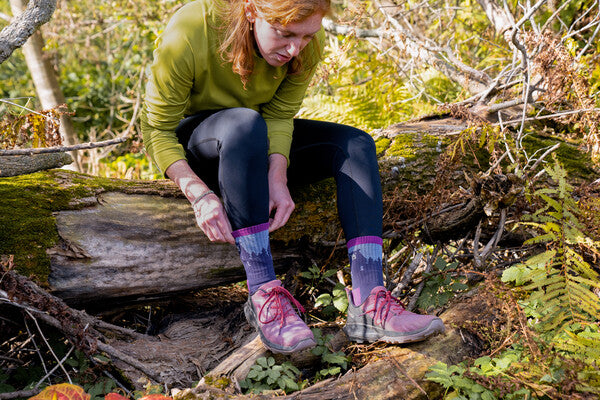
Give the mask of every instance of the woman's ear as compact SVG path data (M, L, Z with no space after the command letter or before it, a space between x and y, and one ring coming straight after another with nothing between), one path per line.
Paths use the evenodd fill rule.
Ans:
M244 8L246 17L247 19L250 23L254 23L256 18L255 8L254 7L253 3L249 0L245 0Z

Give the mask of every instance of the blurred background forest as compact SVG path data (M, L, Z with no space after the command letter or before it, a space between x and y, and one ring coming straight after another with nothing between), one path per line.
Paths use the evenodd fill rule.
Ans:
M373 134L383 155L391 139L380 132L393 124L425 118L450 117L464 122L469 128L453 135L439 163L433 189L416 200L389 205L401 210L401 234L387 238L389 269L403 279L396 292L421 311L444 307L453 296L466 292L485 277L487 294L499 300L495 303L504 318L498 326L483 328L482 339L487 343L481 357L458 366L436 365L429 373L429 379L444 386L446 398L492 399L547 398L597 398L600 393L600 284L597 277L600 270L598 177L600 170L600 2L596 0L531 0L376 1L334 0L334 13L324 24L328 34L324 58L298 116L354 125ZM34 117L24 124L24 115L44 115L41 120L69 114L74 134L70 144L123 138L121 145L78 151L76 167L80 172L106 177L147 180L163 177L146 157L141 141L138 118L154 41L172 14L186 2L179 0L72 1L60 0L50 22L42 26L43 54L56 76L67 106L44 111L21 49L0 65L0 149L56 145L50 138L51 125L40 122L35 134ZM482 223L463 239L432 243L424 239L415 222L434 214L455 200L444 185L459 163L476 163L470 182L497 174L518 183L519 190L486 203L484 228L491 231L488 244L480 247ZM8 25L13 14L7 0L0 3L0 28ZM526 232L518 244L498 245L507 232ZM339 307L340 290L320 299L321 306ZM418 266L422 267L417 295L407 284ZM0 374L0 388L21 389L9 385L9 376ZM538 147L529 147L534 136Z

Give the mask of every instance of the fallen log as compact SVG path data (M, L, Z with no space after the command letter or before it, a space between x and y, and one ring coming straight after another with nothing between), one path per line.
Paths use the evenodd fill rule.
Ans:
M96 178L63 170L52 170L34 174L0 179L0 254L13 254L22 274L35 276L38 282L69 303L85 306L95 302L107 306L112 302L143 301L196 289L207 288L244 280L244 272L234 245L210 243L196 226L189 204L171 181L134 181ZM403 235L402 226L422 227L432 240L448 240L475 228L490 204L499 204L520 190L511 180L509 185L487 189L489 178L482 178L479 184L464 192L458 204L451 204L450 212L410 221L399 221L395 206L399 196L414 197L429 190L436 174L435 165L448 139L448 132L457 132L465 127L460 122L449 120L429 122L430 128L423 124L408 124L391 127L376 134L386 211L384 237L398 237ZM329 258L332 253L345 259L344 243L336 213L334 182L327 180L316 185L291 189L297 206L288 225L272 234L272 250L277 271L284 272L293 264L305 266ZM470 187L464 179L464 170L459 170L446 183L454 187Z

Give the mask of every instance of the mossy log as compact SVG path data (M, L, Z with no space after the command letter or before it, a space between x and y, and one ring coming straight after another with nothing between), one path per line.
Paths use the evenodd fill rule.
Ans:
M0 179L0 254L14 254L16 266L23 275L33 275L54 293L72 304L83 303L152 299L194 289L207 288L243 280L245 275L234 245L209 242L197 227L189 204L170 181L134 181L98 178L62 170L53 170L20 176ZM391 204L396 196L426 192L437 174L435 165L448 140L448 132L457 132L465 127L454 121L444 120L422 125L397 125L380 132L377 141L385 204ZM272 249L276 269L281 273L295 263L302 265L328 258L335 248L343 258L345 248L335 206L335 185L331 179L315 185L291 189L297 206L288 225L272 234ZM448 239L449 233L463 232L476 225L487 199L465 200L463 213L455 208L447 218L437 218L435 227L428 221L428 230L437 232L438 237ZM386 213L385 226L392 227L398 224L394 212ZM455 185L465 184L462 171L457 171Z

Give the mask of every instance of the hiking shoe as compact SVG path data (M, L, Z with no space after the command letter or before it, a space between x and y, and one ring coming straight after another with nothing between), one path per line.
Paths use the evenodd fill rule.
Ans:
M360 306L356 306L353 301L352 293L347 289L349 301L346 325L343 330L350 339L359 343L365 342L373 342L379 340L389 343L409 343L423 340L432 335L445 332L445 328L441 319L434 316L416 314L405 310L400 301L396 298L383 286L376 286Z
M258 332L265 347L275 353L290 354L316 345L313 333L295 311L294 307L303 313L304 309L281 284L280 280L273 280L262 285L245 303L244 310L246 317L250 323Z

